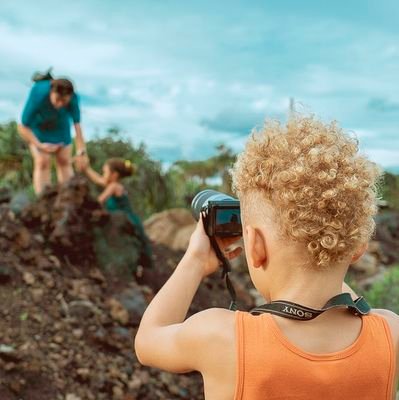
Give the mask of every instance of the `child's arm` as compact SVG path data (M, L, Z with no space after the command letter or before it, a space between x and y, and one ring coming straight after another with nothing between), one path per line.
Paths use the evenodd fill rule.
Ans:
M102 175L101 175L91 168L89 158L85 155L83 159L82 156L76 156L74 157L74 161L79 170L83 172L92 182L100 186L106 187L106 182L103 177ZM79 159L79 164L78 162Z
M94 170L88 165L84 168L84 172L89 179L94 183L100 186L106 187L106 183L103 177Z
M222 309L211 309L196 314L184 321L189 307L203 277L219 269L219 262L212 249L201 220L197 227L190 240L189 248L170 278L153 299L144 314L135 339L135 348L137 356L143 364L175 372L184 372L192 370L202 371L210 362L210 357L215 357L216 352L214 346L220 346L220 338L234 331L234 312ZM230 239L219 243L222 249L238 239ZM227 255L228 258L235 258L241 251L240 247Z
M112 183L108 185L107 186L103 192L99 195L97 199L99 203L103 204L108 198L116 193L117 188L117 184L113 183Z

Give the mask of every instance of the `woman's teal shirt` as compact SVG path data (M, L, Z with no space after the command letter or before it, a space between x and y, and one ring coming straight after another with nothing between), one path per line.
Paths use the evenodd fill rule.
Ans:
M71 135L71 126L70 119L75 123L80 123L80 109L77 95L73 94L70 103L65 107L58 109L54 108L50 101L51 80L44 80L34 84L31 90L23 111L21 120L22 124L30 128L41 143L50 143L61 144L65 146L71 144L72 140Z

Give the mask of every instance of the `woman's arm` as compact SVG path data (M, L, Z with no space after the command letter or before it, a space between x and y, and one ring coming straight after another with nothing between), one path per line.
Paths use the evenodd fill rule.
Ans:
M20 135L23 139L26 142L30 145L34 145L38 148L40 148L41 143L33 133L31 129L27 126L23 124L19 124L18 127L18 131Z
M40 149L41 142L37 138L33 133L31 127L35 116L38 111L39 107L39 93L36 85L34 85L31 90L28 97L23 110L21 118L21 122L18 126L18 131L20 135L29 145L33 145Z
M33 133L31 128L34 121L35 115L39 112L40 105L43 99L44 93L40 90L39 86L35 84L32 88L29 95L23 110L21 118L21 122L18 126L18 131L21 137L30 145L34 146L40 150L49 153L57 151L59 149L59 145L52 144L48 143L41 143Z
M83 134L80 123L79 122L74 124L75 131L76 135L76 143L77 155L79 156L85 154L85 144L83 136Z
M60 147L59 145L50 143L44 143L40 142L29 127L19 123L18 127L18 131L23 140L29 144L27 145L32 145L39 149L41 151L48 153L53 153L57 151Z
M85 141L84 143L83 135L80 123L75 121L74 126L76 135L75 137L76 149L75 164L78 171L82 171L84 169L85 165L88 160L86 152Z

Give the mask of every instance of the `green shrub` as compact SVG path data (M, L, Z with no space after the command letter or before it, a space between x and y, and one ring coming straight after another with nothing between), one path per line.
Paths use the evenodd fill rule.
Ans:
M384 172L384 177L380 191L383 199L387 201L390 207L396 210L399 210L399 176L388 172Z
M381 308L388 309L398 314L399 314L399 265L398 265L389 269L382 280L375 283L369 290L365 291L364 295L370 305L374 308Z

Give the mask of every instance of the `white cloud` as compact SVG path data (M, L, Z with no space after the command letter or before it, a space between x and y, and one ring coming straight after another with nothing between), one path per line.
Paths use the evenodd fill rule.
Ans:
M361 141L375 138L377 135L377 133L371 130L363 129L359 128L355 129L348 129L348 131L352 133Z
M382 166L387 168L394 167L399 165L399 148L393 149L376 149L370 148L363 151L369 156L369 158L373 161Z
M145 2L72 1L57 4L56 9L51 1L40 0L40 4L3 0L0 5L0 119L5 120L19 115L27 94L30 76L34 70L55 66L55 74L70 75L83 97L82 105L85 134L89 137L97 129L103 131L111 125L119 125L136 141L143 141L154 150L189 158L200 158L212 153L214 145L222 141L238 150L242 148L245 137L206 128L199 123L221 115L226 119L237 119L243 127L258 123L262 116L284 116L288 109L289 97L295 97L299 111L314 112L326 120L337 119L343 127L354 127L364 149L368 149L383 163L394 163L395 129L397 122L393 115L381 117L367 109L370 99L397 99L399 61L397 28L393 33L381 27L370 27L350 19L341 20L327 11L315 17L315 8L301 4L300 9L290 8L280 15L281 6L276 4L265 7L261 1L249 9L246 3L226 8L226 3L182 6L180 2L155 2L150 6ZM228 14L218 13L214 10L228 10Z

